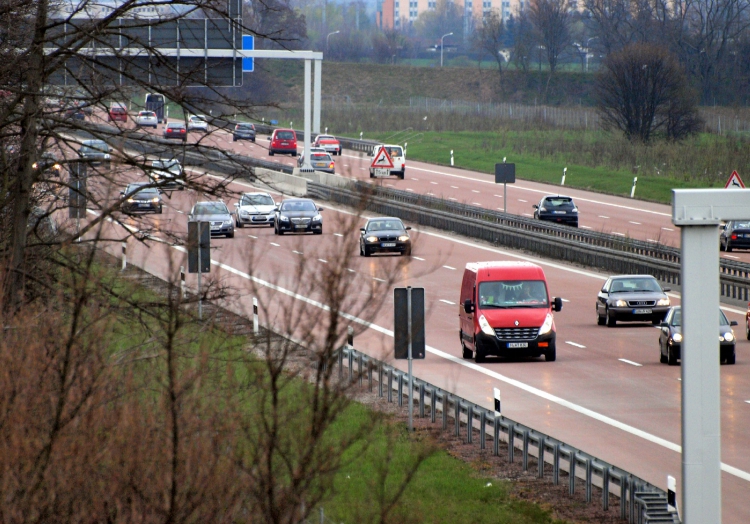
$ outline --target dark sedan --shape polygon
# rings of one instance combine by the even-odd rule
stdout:
[[[111,158],[109,145],[102,140],[96,139],[92,139],[88,140],[84,140],[78,152],[79,157],[90,165],[93,166],[103,166],[104,169],[110,169],[111,163]]]
[[[578,209],[571,197],[559,195],[550,195],[544,197],[539,203],[533,205],[534,210],[534,218],[536,219],[555,222],[578,227]]]
[[[234,128],[233,133],[233,141],[242,140],[250,140],[255,143],[256,137],[256,130],[254,124],[248,123],[237,123]]]
[[[210,235],[215,236],[224,235],[228,238],[234,238],[234,220],[232,215],[224,202],[216,201],[202,201],[195,204],[191,210],[187,220],[192,221],[205,221],[210,223]]]
[[[670,306],[670,300],[666,293],[670,288],[662,288],[656,279],[650,275],[619,275],[608,278],[598,294],[596,305],[597,324],[614,327],[617,321],[650,321],[655,325],[659,324],[664,318]]]
[[[730,252],[734,249],[750,249],[750,221],[730,221],[721,226],[720,239],[720,250]]]
[[[187,140],[187,130],[186,126],[184,122],[168,122],[164,128],[164,138],[176,138],[185,141]]]
[[[405,227],[399,218],[386,217],[370,218],[364,228],[360,228],[361,233],[360,238],[360,255],[367,257],[374,253],[398,253],[402,255],[411,256],[411,240],[407,231],[412,227]]]
[[[294,198],[282,201],[277,208],[275,213],[274,232],[277,235],[282,235],[286,232],[311,232],[315,234],[322,234],[323,230],[322,217],[320,213],[324,210],[316,205],[312,200],[303,198]]]
[[[161,214],[163,209],[160,193],[155,187],[143,187],[148,184],[142,183],[132,183],[127,186],[125,190],[120,193],[120,197],[128,197],[121,203],[121,211],[125,213],[144,212],[151,212]]]
[[[660,362],[675,366],[681,358],[681,344],[683,340],[681,332],[681,306],[674,306],[668,313],[663,323],[661,323],[661,331],[659,339],[660,351]],[[722,311],[719,309],[719,327],[720,361],[732,365],[736,363],[736,354],[735,349],[736,339],[733,330],[730,328],[739,324],[735,321],[729,321]]]

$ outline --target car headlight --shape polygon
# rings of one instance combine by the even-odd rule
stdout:
[[[480,315],[479,318],[479,324],[481,328],[483,333],[490,336],[496,336],[495,332],[489,324],[484,315]]]
[[[105,160],[110,160],[110,156],[109,154],[105,154],[104,157]]]
[[[627,307],[627,303],[625,300],[619,299],[620,300],[616,300],[614,304],[615,307]]]
[[[56,164],[53,165],[53,169],[57,171],[61,170],[61,165],[56,163]]]
[[[32,168],[35,169],[37,169],[38,165],[38,163],[36,162],[32,164]]]
[[[370,243],[374,243],[379,241],[378,237],[372,236],[368,236],[365,240]]]
[[[546,316],[545,320],[541,327],[540,327],[538,332],[538,336],[546,334],[550,332],[552,328],[553,324],[553,318],[552,314],[548,313]]]
[[[283,222],[287,222],[289,221],[288,217],[283,215],[279,215],[279,220]]]
[[[312,222],[313,221],[317,222],[322,220],[322,217],[319,213],[312,218]]]
[[[683,338],[681,334],[679,333],[675,333],[672,338],[674,342],[681,342]]]
[[[578,213],[578,209],[577,207],[573,207],[572,212],[574,213]]]
[[[127,201],[129,203],[133,203],[136,201],[132,198],[128,198]]]
[[[227,220],[223,221],[223,224],[226,225],[231,225],[233,221],[230,219],[231,220]]]
[[[158,197],[155,197],[151,199],[151,202],[156,203],[160,202]]]
[[[720,336],[720,341],[725,341],[729,342],[733,341],[735,337],[734,336],[733,332],[727,332],[722,335],[724,336]]]
[[[403,236],[399,236],[398,239],[401,242],[405,242],[409,241],[410,237],[407,235],[401,235]]]
[[[657,306],[669,306],[670,304],[670,299],[668,298],[662,298],[657,301]]]

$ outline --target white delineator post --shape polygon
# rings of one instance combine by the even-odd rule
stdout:
[[[729,191],[722,189],[674,189],[673,193],[672,222],[681,228],[681,248],[682,324],[683,338],[681,354],[682,394],[682,510],[683,524],[721,523],[721,421],[719,341],[717,335],[717,318],[719,307],[719,246],[718,227],[722,220],[742,220],[750,218],[750,190],[740,189]]]
[[[637,181],[637,177],[634,177],[631,192],[630,198],[634,198],[634,195],[636,187]]]
[[[180,284],[181,296],[183,300],[185,299],[187,295],[186,288],[186,277],[185,270],[184,266],[180,266]]]
[[[495,416],[497,417],[501,416],[501,396],[500,389],[498,388],[493,388],[494,398],[494,406]]]
[[[258,302],[257,298],[254,297],[252,301],[253,305],[253,333],[256,334],[259,332],[259,328],[258,307]]]
[[[126,242],[122,242],[122,262],[121,271],[125,271],[127,266],[127,244]]]
[[[452,150],[450,150],[450,165],[453,166],[454,166],[454,151]]]
[[[562,181],[561,182],[561,186],[564,186],[566,177],[567,167],[565,167],[563,171]]]

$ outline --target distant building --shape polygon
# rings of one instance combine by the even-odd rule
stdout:
[[[378,27],[382,29],[401,29],[405,24],[414,22],[422,12],[437,9],[437,0],[381,0],[378,4],[376,14],[376,22]],[[528,0],[455,0],[454,3],[471,19],[480,20],[490,12],[494,11],[500,14],[504,21],[528,6]]]
[[[119,7],[123,4],[125,0],[64,0],[56,4],[57,9],[51,13],[51,18],[68,18],[101,19],[111,15]],[[137,18],[146,19],[166,17],[171,17],[195,7],[177,2],[169,4],[159,2],[153,3],[147,0],[143,0],[142,5],[137,4],[127,10],[125,18]]]

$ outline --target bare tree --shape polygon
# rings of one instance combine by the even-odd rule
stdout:
[[[647,143],[658,133],[670,138],[678,139],[696,131],[699,122],[695,100],[691,95],[684,72],[674,55],[662,48],[647,44],[632,44],[619,51],[608,56],[597,79],[596,92],[598,103],[604,122],[613,128],[621,130],[629,139]]]
[[[560,56],[571,43],[570,29],[571,17],[571,8],[568,0],[530,0],[528,13],[529,18],[538,34],[539,41],[544,47],[544,51],[550,70],[550,77],[556,70]]]
[[[511,34],[514,43],[512,51],[512,60],[517,69],[521,69],[524,73],[528,73],[529,67],[536,42],[533,25],[530,20],[527,11],[524,10],[519,13],[517,17],[511,18],[508,23],[508,30]]]
[[[496,12],[492,12],[484,18],[481,24],[478,24],[477,28],[472,37],[473,47],[478,50],[481,54],[488,54],[496,61],[498,68],[498,72],[502,75],[503,65],[505,58],[501,52],[506,34],[506,30],[505,25],[501,17]]]

